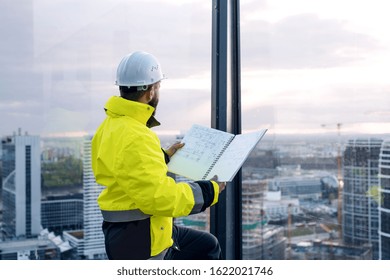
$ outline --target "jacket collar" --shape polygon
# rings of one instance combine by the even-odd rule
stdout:
[[[150,105],[138,102],[127,100],[121,97],[117,96],[113,96],[105,103],[106,114],[113,116],[127,116],[137,120],[150,128],[156,126],[161,125],[152,115],[155,109]]]

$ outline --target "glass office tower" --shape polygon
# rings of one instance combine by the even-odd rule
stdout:
[[[390,259],[390,139],[383,142],[381,149],[379,163],[379,198],[380,202],[379,209],[379,259],[388,260]]]
[[[350,140],[347,145],[344,154],[344,178],[343,201],[343,241],[348,245],[359,245],[371,244],[374,259],[378,259],[378,252],[379,248],[378,237],[378,227],[379,223],[378,214],[378,201],[372,194],[379,184],[378,173],[379,156],[381,145],[383,140],[372,138],[358,139]]]
[[[2,174],[3,182],[2,190],[3,204],[3,222],[7,238],[20,237],[31,237],[39,234],[41,227],[41,173],[40,150],[40,136],[21,135],[20,128],[19,133],[9,137],[2,138],[3,170]]]

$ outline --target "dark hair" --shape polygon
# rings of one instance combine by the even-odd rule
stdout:
[[[119,86],[120,96],[125,99],[133,101],[138,101],[146,91],[150,90],[150,89],[152,85],[148,85],[146,90],[138,90],[136,86],[131,87],[123,86]]]

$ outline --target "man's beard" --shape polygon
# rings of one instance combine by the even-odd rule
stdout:
[[[151,101],[147,103],[154,108],[154,110],[152,114],[148,120],[146,125],[150,128],[156,126],[160,125],[160,123],[153,117],[155,116],[158,103],[159,100],[158,99],[156,95],[155,95]]]
[[[155,94],[153,98],[148,103],[148,105],[152,106],[155,110],[154,111],[152,114],[152,116],[154,116],[156,112],[158,103],[159,103],[159,100],[156,94]]]

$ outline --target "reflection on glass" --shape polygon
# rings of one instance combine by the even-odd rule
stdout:
[[[159,135],[163,148],[173,143],[178,135],[184,132],[194,123],[210,125],[211,52],[211,3],[199,1],[125,1],[117,0],[100,2],[86,1],[73,5],[67,1],[50,2],[46,1],[21,0],[0,3],[0,42],[0,105],[3,121],[0,127],[0,135],[4,141],[0,149],[2,162],[2,180],[5,184],[0,194],[0,239],[8,242],[0,242],[0,259],[105,259],[101,230],[101,219],[95,201],[101,187],[96,184],[90,169],[90,137],[105,116],[104,105],[110,96],[119,94],[115,81],[115,72],[120,59],[129,52],[143,50],[154,54],[159,59],[166,77],[161,84],[159,105],[155,117],[163,124],[154,130]],[[30,151],[28,162],[41,162],[42,185],[35,180],[35,170],[21,172],[17,166],[21,158],[12,150],[14,146],[8,143],[19,137],[20,127],[29,135],[40,136],[41,154],[37,156]],[[19,222],[14,211],[8,211],[9,207],[24,209],[25,205],[21,196],[15,192],[15,182],[19,182],[24,173],[32,175],[27,191],[42,190],[41,202],[26,200],[41,213],[25,211],[28,216],[42,217],[41,222],[37,219],[26,218],[26,233],[5,230]],[[42,232],[36,232],[36,222],[45,228]],[[23,251],[14,249],[23,245]],[[32,239],[24,240],[31,235],[35,235]]]

